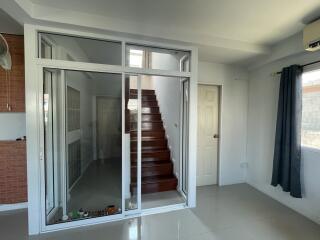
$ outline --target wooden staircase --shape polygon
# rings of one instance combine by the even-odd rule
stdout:
[[[168,147],[166,136],[158,104],[154,90],[142,90],[142,117],[141,121],[142,151],[141,162],[142,166],[141,171],[141,188],[142,194],[166,191],[172,190],[176,190],[178,181],[173,172],[173,165]],[[137,122],[130,122],[131,156],[131,190],[132,192],[136,191],[137,175]],[[137,90],[130,89],[130,99],[137,99]]]

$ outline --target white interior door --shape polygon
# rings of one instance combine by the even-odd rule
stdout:
[[[219,89],[217,86],[203,85],[198,85],[198,134],[197,157],[197,186],[201,186],[208,185],[217,184],[218,151],[219,141]]]
[[[119,131],[121,131],[121,114],[119,114],[119,107],[121,110],[121,99],[117,98],[109,97],[105,96],[99,96],[96,98],[97,128],[97,155],[100,160],[113,158],[116,157],[122,157],[117,155],[121,152],[121,139],[119,139]]]

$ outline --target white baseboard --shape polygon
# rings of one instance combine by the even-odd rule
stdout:
[[[177,203],[179,204],[175,204],[167,206],[158,207],[147,209],[143,209],[141,213],[141,216],[146,216],[154,214],[163,213],[165,213],[173,211],[181,210],[189,208],[185,203]]]
[[[269,190],[266,188],[257,184],[251,183],[252,182],[247,182],[247,184],[251,186],[257,190],[268,196],[278,202],[279,202],[287,207],[300,214],[304,216],[314,222],[320,225],[320,218],[317,218],[314,214],[310,212],[305,210],[303,212],[302,210],[295,207],[294,206],[283,199],[275,195],[271,194]]]
[[[22,209],[24,209],[28,208],[28,203],[26,202],[22,202],[24,203],[7,204],[0,204],[0,212],[7,211]]]

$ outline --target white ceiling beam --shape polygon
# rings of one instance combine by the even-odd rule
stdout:
[[[227,39],[216,36],[210,34],[204,35],[195,34],[192,30],[187,31],[181,29],[159,26],[142,22],[135,22],[123,20],[121,17],[117,18],[112,18],[105,16],[83,13],[85,12],[72,11],[63,9],[44,6],[32,3],[30,0],[15,0],[16,3],[33,19],[38,22],[43,21],[59,24],[67,24],[81,27],[92,28],[99,30],[111,31],[124,34],[129,34],[140,35],[145,37],[165,39],[182,42],[194,45],[211,48],[213,47],[246,52],[254,55],[267,54],[271,51],[266,46],[239,41],[237,40]]]

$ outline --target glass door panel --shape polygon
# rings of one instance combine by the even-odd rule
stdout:
[[[46,225],[106,216],[110,216],[122,213],[122,88],[122,79],[121,74],[115,74],[65,70],[45,69],[43,83],[43,108],[45,159],[46,213]]]
[[[141,101],[141,206],[142,210],[167,206],[170,205],[181,204],[185,203],[185,199],[181,193],[180,185],[182,179],[180,173],[180,138],[181,126],[180,122],[181,102],[181,78],[177,77],[173,77],[150,75],[140,75]]]
[[[153,69],[174,71],[189,72],[190,70],[190,52],[186,51],[177,50],[171,49],[158,48],[152,47],[127,44],[126,47],[126,66],[130,67],[139,68]]]
[[[125,202],[125,206],[127,211],[138,210],[140,209],[140,183],[139,179],[140,173],[141,163],[139,150],[141,145],[140,142],[140,133],[139,129],[140,115],[140,107],[139,109],[140,101],[140,77],[133,75],[126,75],[125,80],[125,127],[126,125],[125,134],[126,147],[125,174],[125,195],[126,193]]]
[[[182,153],[181,161],[182,159],[181,165],[182,169],[181,174],[182,172],[182,183],[181,185],[182,191],[187,197],[188,191],[188,165],[189,153],[188,155],[189,149],[188,145],[189,133],[188,129],[189,125],[189,81],[187,80],[183,80],[182,83],[182,122],[181,120],[182,126],[182,133],[181,137],[182,141],[182,148],[181,155]]]
[[[45,155],[45,164],[46,182],[45,186],[46,202],[46,209],[47,219],[50,220],[51,216],[56,208],[55,194],[56,178],[55,176],[57,172],[56,165],[54,150],[56,148],[56,144],[54,138],[53,132],[56,130],[54,125],[53,116],[54,101],[53,90],[52,81],[53,73],[49,71],[44,71],[43,74],[44,83],[43,86],[43,111],[45,131],[44,146],[46,154]]]
[[[104,40],[94,39],[82,37],[64,35],[60,34],[49,33],[41,32],[38,36],[40,44],[39,45],[39,58],[81,62],[114,65],[121,66],[121,42],[117,42]]]

